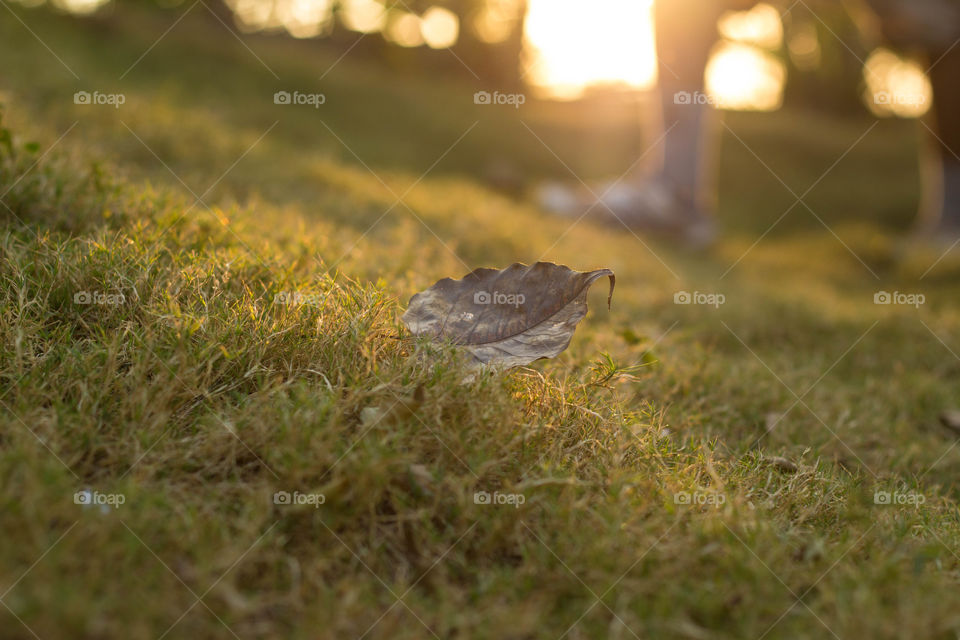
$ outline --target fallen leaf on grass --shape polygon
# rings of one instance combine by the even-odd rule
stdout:
[[[447,340],[468,350],[480,364],[500,365],[506,368],[526,365],[537,359],[554,357],[567,348],[577,325],[587,314],[587,290],[599,278],[607,276],[611,285],[607,300],[609,309],[616,278],[609,268],[580,273],[562,265],[546,262],[539,262],[529,266],[517,263],[500,270],[485,268],[477,269],[460,280],[446,278],[412,297],[402,319],[413,335],[427,337],[435,341]]]

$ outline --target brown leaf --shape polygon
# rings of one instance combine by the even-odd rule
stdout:
[[[469,350],[479,363],[511,367],[524,365],[538,359],[554,357],[566,349],[577,325],[587,313],[586,295],[590,285],[599,278],[607,275],[611,284],[607,302],[609,309],[616,278],[609,268],[582,273],[554,263],[539,262],[530,266],[517,263],[501,270],[479,268],[460,280],[442,279],[428,289],[413,296],[402,320],[414,335],[428,337],[436,341],[448,340]]]

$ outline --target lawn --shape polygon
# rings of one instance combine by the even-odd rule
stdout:
[[[706,254],[691,254],[617,228],[550,217],[521,194],[542,179],[592,180],[625,172],[650,144],[635,132],[636,102],[611,98],[579,104],[474,105],[471,82],[401,72],[309,42],[231,34],[199,5],[159,14],[134,5],[86,21],[4,3],[0,28],[2,131],[0,135],[0,350],[0,638],[850,638],[958,638],[960,446],[938,417],[960,405],[960,263],[933,250],[902,249],[919,191],[915,156],[923,128],[915,122],[792,111],[725,115],[719,202],[722,241]],[[518,370],[471,375],[456,349],[413,341],[399,319],[411,295],[443,277],[537,260],[616,271],[617,288],[609,311],[603,282],[590,293],[590,311],[565,354]],[[324,94],[320,106],[274,104],[276,91]],[[122,106],[74,104],[78,92],[124,95]],[[899,292],[922,304],[874,304],[878,292]],[[682,292],[707,294],[723,304],[675,304]]]

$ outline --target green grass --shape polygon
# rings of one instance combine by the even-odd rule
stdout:
[[[318,81],[340,54],[317,45],[259,36],[244,40],[281,80],[199,9],[164,37],[123,80],[117,79],[175,19],[129,9],[84,22],[40,11],[13,10],[82,80],[78,80],[12,15],[0,23],[5,142],[0,143],[0,280],[0,627],[3,638],[423,638],[824,638],[956,638],[960,633],[956,603],[960,449],[936,416],[960,404],[960,268],[948,258],[927,272],[937,255],[897,254],[917,196],[915,123],[881,121],[804,199],[829,229],[801,204],[750,249],[795,199],[755,156],[801,195],[874,123],[807,113],[730,114],[724,140],[719,216],[727,232],[716,250],[698,257],[585,220],[574,228],[488,186],[488,167],[505,165],[528,188],[543,177],[618,175],[644,145],[616,131],[629,123],[634,104],[551,105],[531,101],[518,112],[473,106],[473,85],[456,78],[408,77],[347,56]],[[457,353],[412,342],[398,320],[410,295],[444,276],[546,258],[581,269],[610,266],[619,280],[610,312],[599,289],[567,353],[514,373],[467,378]],[[324,91],[328,102],[319,110],[273,105],[274,90]],[[121,109],[73,105],[74,91],[124,92]],[[73,494],[84,489],[125,497],[118,509],[83,508]],[[872,304],[878,290],[924,293],[921,308]],[[673,304],[677,290],[724,293],[720,308]],[[876,505],[877,490],[922,494],[923,505]],[[323,505],[275,505],[277,491],[324,494]],[[523,494],[522,506],[474,504],[480,491]],[[676,504],[682,491],[724,502],[720,506]],[[81,291],[116,296],[115,304],[78,304]],[[280,305],[277,295],[307,295],[308,305]],[[796,472],[781,470],[775,456],[795,462]]]

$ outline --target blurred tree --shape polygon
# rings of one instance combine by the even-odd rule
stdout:
[[[527,0],[204,0],[211,23],[224,23],[244,32],[255,31],[285,33],[298,38],[315,38],[319,44],[340,50],[350,48],[351,56],[375,58],[397,69],[451,73],[475,79],[482,85],[504,90],[514,89],[522,85],[522,57]],[[193,4],[183,0],[123,0],[122,4],[181,12]],[[451,32],[450,45],[443,41]]]
[[[474,72],[479,76],[482,82],[504,89],[516,89],[522,85],[522,58],[526,9],[526,0],[447,0],[446,4],[458,17],[461,25],[460,36],[452,51]]]
[[[815,0],[808,5],[803,3],[792,4],[784,16],[784,58],[788,67],[787,82],[784,98],[785,103],[807,106],[829,111],[853,112],[865,109],[862,98],[863,88],[863,64],[870,52],[862,37],[862,33],[846,4],[829,0]]]

